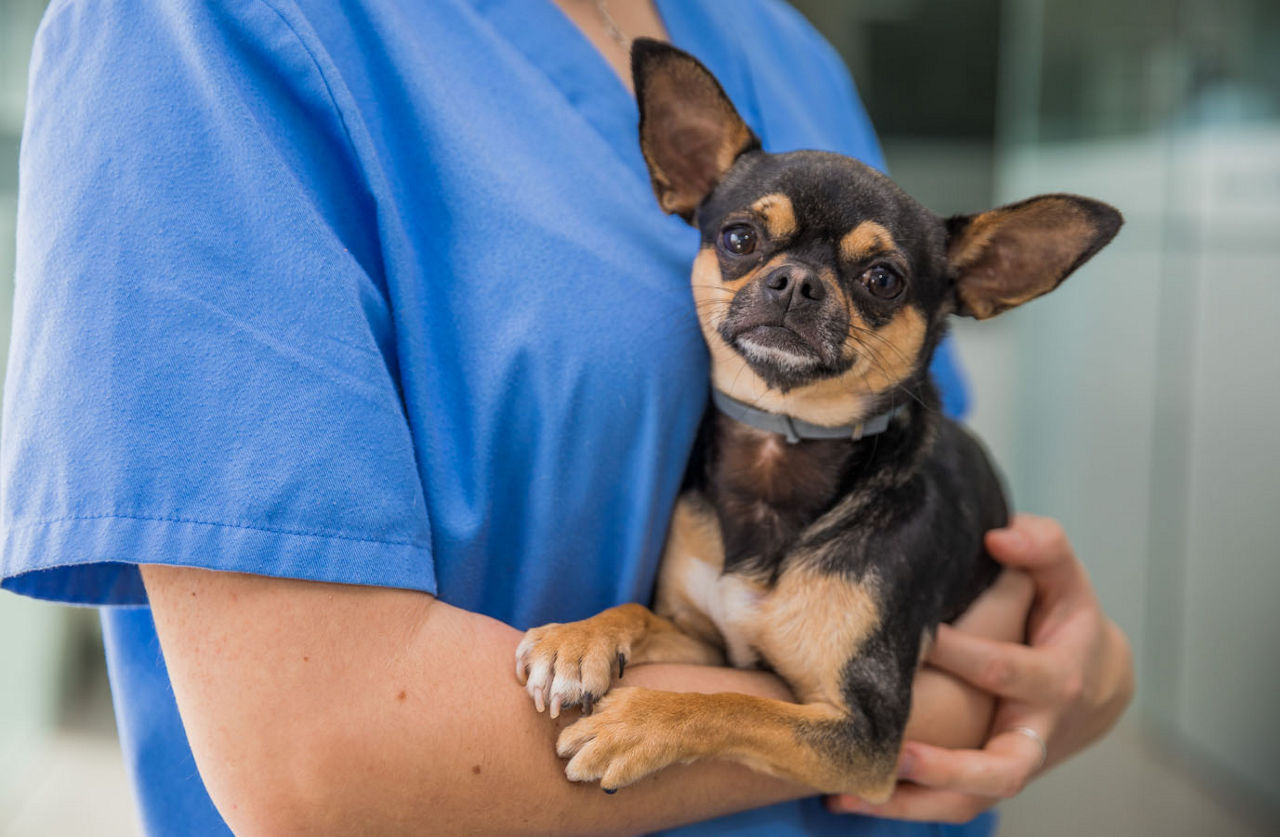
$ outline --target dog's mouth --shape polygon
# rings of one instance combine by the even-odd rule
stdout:
[[[767,365],[792,372],[812,371],[822,366],[825,361],[823,354],[794,330],[782,324],[760,324],[743,329],[730,339],[730,343],[749,363]]]
[[[785,392],[818,380],[841,374],[851,366],[854,358],[847,355],[849,339],[849,319],[845,308],[828,300],[827,304],[797,311],[784,308],[756,293],[740,292],[716,327],[720,337],[768,386]]]

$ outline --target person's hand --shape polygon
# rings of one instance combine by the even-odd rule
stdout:
[[[905,743],[899,765],[900,782],[892,799],[881,805],[870,805],[851,795],[829,797],[828,804],[833,811],[862,813],[897,819],[964,823],[1001,800],[1017,794],[1031,778],[1095,741],[1115,723],[1133,695],[1132,654],[1124,634],[1102,613],[1084,567],[1076,557],[1060,525],[1052,519],[1019,514],[1007,528],[989,532],[985,541],[990,554],[1005,565],[1024,569],[1034,580],[1035,598],[1028,620],[1026,645],[981,639],[942,624],[926,661],[999,697],[989,739],[981,750],[951,750],[915,742]]]

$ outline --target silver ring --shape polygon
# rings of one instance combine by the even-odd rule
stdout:
[[[1040,753],[1040,758],[1038,763],[1033,770],[1033,772],[1037,771],[1044,766],[1047,761],[1048,752],[1046,743],[1037,731],[1027,726],[1016,726],[1009,731],[1020,734],[1028,738],[1038,746]]]

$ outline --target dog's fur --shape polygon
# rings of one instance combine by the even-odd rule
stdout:
[[[883,801],[891,792],[915,674],[925,643],[940,621],[955,619],[994,579],[999,569],[982,548],[983,533],[1006,523],[1007,509],[998,480],[978,441],[941,414],[927,368],[950,313],[986,318],[1051,290],[1116,235],[1122,218],[1111,206],[1071,195],[1043,196],[972,216],[942,220],[906,195],[889,178],[850,158],[824,152],[765,153],[711,74],[691,56],[657,41],[639,40],[633,48],[633,72],[641,114],[640,139],[659,204],[699,228],[703,241],[691,274],[697,313],[712,356],[713,385],[732,397],[770,411],[833,428],[906,404],[884,433],[861,439],[807,440],[794,444],[711,410],[671,525],[654,610],[626,604],[584,621],[529,630],[518,651],[517,671],[539,708],[581,705],[585,715],[562,733],[557,746],[570,780],[599,782],[611,791],[671,764],[706,757],[728,758],[814,788]],[[719,662],[769,668],[787,682],[798,704],[733,694],[679,694],[610,686],[626,662]]]

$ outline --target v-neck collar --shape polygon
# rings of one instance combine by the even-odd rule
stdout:
[[[638,117],[634,97],[602,54],[572,20],[551,0],[473,0],[476,10],[534,66],[541,70],[571,105],[615,151],[626,166],[647,186],[649,175],[638,149],[637,131]],[[704,26],[698,26],[698,13],[687,0],[654,0],[655,8],[672,44],[695,55],[701,55],[708,45]],[[730,93],[743,90],[742,79],[737,72],[720,79]]]

